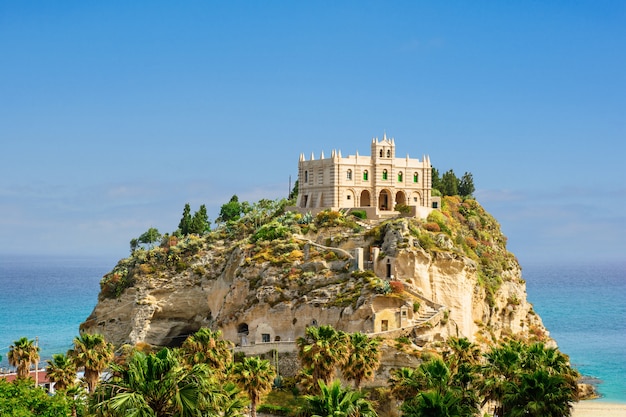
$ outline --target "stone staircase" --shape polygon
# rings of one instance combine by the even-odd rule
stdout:
[[[428,305],[425,305],[421,307],[418,317],[413,319],[414,327],[420,327],[431,320],[432,318],[440,312],[440,310],[434,308]]]

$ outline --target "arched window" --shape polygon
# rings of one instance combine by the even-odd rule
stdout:
[[[398,174],[398,182],[402,182],[403,180],[403,174],[404,173],[400,172]]]
[[[387,158],[390,158],[391,156],[391,151],[389,150],[387,150]]]
[[[347,171],[347,178],[348,180],[352,180],[352,171],[353,170],[349,169]]]
[[[388,178],[388,172],[385,168],[385,170],[383,170],[382,177],[383,180],[387,180]]]
[[[382,159],[383,155],[383,150],[381,149],[379,153],[379,155]]]
[[[418,182],[419,178],[419,176],[417,172],[416,171],[413,175],[413,182],[416,183]]]
[[[307,183],[308,183],[308,171],[305,171],[304,174],[304,182]]]
[[[363,172],[363,179],[364,181],[368,181],[368,172],[369,171],[365,170]]]

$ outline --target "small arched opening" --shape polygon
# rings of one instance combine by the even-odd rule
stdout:
[[[242,334],[249,335],[249,328],[247,323],[240,323],[237,327],[237,332],[238,334]]]
[[[248,346],[249,344],[249,328],[247,323],[239,323],[237,327],[237,332],[240,342],[240,346]]]
[[[398,191],[396,194],[395,200],[397,205],[407,205],[406,196],[404,192],[402,191]]]
[[[380,192],[379,197],[379,201],[378,208],[383,211],[392,209],[391,208],[391,196],[388,190],[384,190]]]
[[[367,207],[371,206],[371,201],[370,194],[368,190],[364,190],[361,192],[360,199],[360,206],[363,207]]]

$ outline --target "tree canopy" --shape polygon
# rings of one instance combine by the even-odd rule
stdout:
[[[211,222],[209,220],[207,210],[204,204],[201,205],[198,211],[191,215],[191,209],[189,203],[186,203],[184,207],[183,214],[178,226],[178,232],[183,235],[195,234],[202,235],[210,231]]]
[[[451,168],[440,177],[437,169],[433,167],[432,170],[432,188],[440,192],[442,196],[453,196],[458,195],[462,197],[472,197],[475,190],[472,173],[465,172],[463,176],[459,179]]]
[[[34,344],[34,341],[24,337],[23,337],[16,341],[9,347],[8,357],[9,365],[17,367],[17,379],[24,379],[28,377],[31,365],[34,365],[39,359],[39,352],[40,348]]]
[[[229,202],[221,206],[220,213],[217,221],[226,222],[234,220],[239,219],[243,211],[242,204],[240,203],[237,195],[233,195],[229,201]]]

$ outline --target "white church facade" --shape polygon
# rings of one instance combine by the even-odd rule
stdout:
[[[397,206],[408,206],[411,214],[417,217],[425,217],[434,208],[438,208],[440,203],[439,197],[432,197],[432,169],[429,157],[425,154],[421,160],[407,156],[403,158],[396,157],[395,140],[384,135],[382,141],[375,137],[371,143],[371,156],[362,156],[357,153],[343,158],[340,151],[332,151],[330,158],[325,158],[323,152],[318,160],[312,155],[308,161],[301,153],[298,166],[298,198],[296,208],[300,211],[317,212],[326,209],[357,209],[366,211],[369,218],[377,218],[387,215],[397,214]]]

